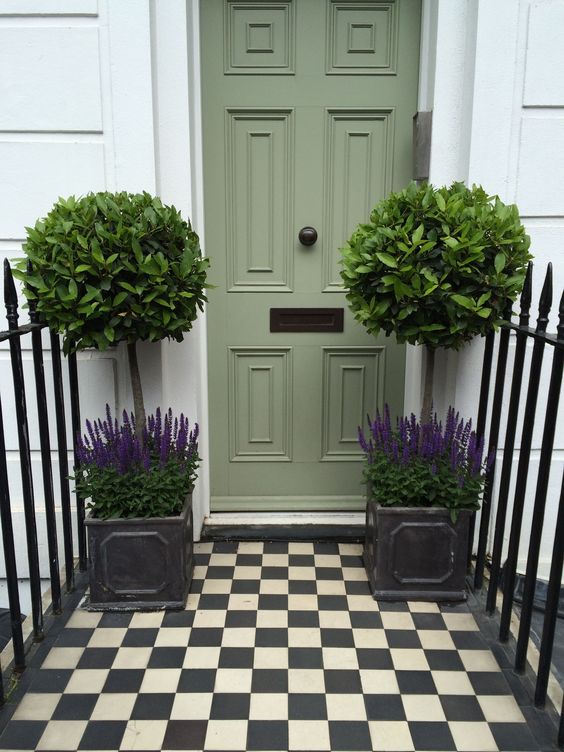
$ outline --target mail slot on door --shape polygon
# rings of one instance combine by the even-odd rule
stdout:
[[[344,308],[270,308],[270,332],[343,332],[344,320]]]

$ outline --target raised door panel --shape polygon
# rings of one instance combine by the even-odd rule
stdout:
[[[230,347],[229,352],[229,419],[230,453],[232,462],[291,461],[292,405],[292,348],[242,348]]]
[[[230,292],[241,292],[273,290],[290,291],[292,287],[293,248],[290,236],[292,217],[293,171],[293,131],[292,110],[272,110],[264,111],[228,110],[226,114],[227,196],[227,234],[228,288]]]
[[[323,347],[323,400],[322,461],[363,461],[364,455],[358,443],[358,426],[363,425],[367,414],[374,415],[376,409],[383,410],[385,362],[385,347]]]
[[[292,0],[284,2],[274,2],[226,0],[224,8],[225,48],[225,73],[229,75],[237,74],[266,75],[280,74],[285,75],[293,75],[294,61],[294,5]]]
[[[343,291],[339,273],[340,250],[358,223],[367,219],[373,206],[391,190],[392,181],[394,109],[362,110],[328,110],[326,114],[326,140],[325,173],[327,175],[324,212],[325,237],[323,265],[324,291]]]

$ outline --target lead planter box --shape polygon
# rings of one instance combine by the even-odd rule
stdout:
[[[191,582],[193,567],[193,532],[192,499],[190,494],[180,515],[162,518],[140,518],[103,520],[87,517],[85,524],[87,533],[90,589],[90,601],[88,607],[92,610],[135,610],[178,609],[184,608]]]
[[[368,501],[366,512],[366,533],[364,551],[364,561],[370,582],[372,594],[375,599],[388,600],[463,601],[467,596],[465,585],[469,522],[471,512],[467,510],[460,511],[456,523],[452,523],[449,511],[441,508],[421,508],[381,507],[375,502]]]

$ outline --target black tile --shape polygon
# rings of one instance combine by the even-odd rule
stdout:
[[[109,671],[105,684],[102,691],[105,693],[138,693],[145,673],[145,669],[114,669]]]
[[[220,652],[219,663],[219,668],[252,668],[254,663],[254,648],[230,647],[223,647]]]
[[[223,628],[210,628],[203,627],[199,628],[192,628],[190,634],[188,644],[189,647],[216,647],[221,645],[223,634]]]
[[[107,612],[102,615],[97,627],[108,628],[128,628],[133,616],[133,612]]]
[[[318,595],[318,606],[319,610],[330,610],[334,611],[337,610],[348,611],[348,604],[346,596],[332,595]]]
[[[191,611],[169,611],[163,616],[162,627],[168,628],[183,627],[192,627],[194,620],[195,612]]]
[[[371,598],[370,584],[366,581],[345,581],[345,592],[349,595],[364,595]]]
[[[464,666],[460,657],[456,650],[425,650],[424,652],[431,670],[464,671]]]
[[[351,629],[325,628],[320,629],[321,635],[321,643],[323,647],[354,647],[353,633]]]
[[[236,562],[236,566],[262,566],[262,554],[237,554]]]
[[[232,580],[234,572],[234,566],[212,566],[214,565],[208,567],[206,574],[206,579],[211,579]]]
[[[372,750],[372,745],[368,723],[360,721],[329,721],[329,730],[331,746],[331,751],[343,751],[350,752],[358,750]]]
[[[361,694],[362,690],[359,671],[353,670],[345,670],[325,669],[324,673],[326,693],[339,693],[337,694],[352,693]]]
[[[373,649],[363,648],[356,648],[357,656],[360,669],[393,670],[394,667],[390,651],[387,649],[381,649],[377,648]]]
[[[253,669],[252,680],[252,693],[288,693],[288,672],[284,669]]]
[[[293,595],[306,594],[317,594],[317,586],[315,581],[305,580],[289,580],[289,593]]]
[[[350,614],[351,623],[353,628],[360,628],[365,629],[367,628],[382,629],[382,620],[380,614],[376,612],[365,611],[352,611]]]
[[[256,627],[257,615],[256,611],[239,610],[227,611],[226,617],[225,626],[231,628]]]
[[[270,594],[260,594],[258,605],[259,610],[288,610],[288,596],[284,595]]]
[[[183,664],[187,648],[183,647],[157,647],[152,650],[148,665],[148,668],[181,668]]]
[[[255,643],[256,647],[288,647],[288,630],[283,628],[257,628],[256,632]]]
[[[397,721],[405,721],[405,714],[403,705],[400,694],[376,694],[374,695],[365,695],[364,700],[368,720]]]
[[[59,693],[64,691],[73,673],[73,669],[39,669],[41,670],[26,669],[30,674],[33,670],[33,674],[30,683],[30,692],[37,693],[47,692],[51,693]]]
[[[288,694],[288,711],[290,720],[327,720],[327,715],[326,698],[324,694],[306,693]]]
[[[99,696],[98,694],[64,694],[61,698],[52,716],[52,720],[89,720]]]
[[[315,567],[316,575],[316,579],[324,581],[343,581],[343,573],[341,567]]]
[[[124,734],[127,725],[127,721],[90,721],[87,725],[79,745],[79,750],[115,750],[120,748],[120,744]]]
[[[190,585],[190,591],[189,589],[190,594],[198,594],[202,593],[203,588],[205,581],[204,579],[193,579]]]
[[[131,716],[131,720],[165,720],[169,719],[175,695],[172,693],[143,693],[138,695],[133,708]]]
[[[315,554],[330,555],[338,555],[339,553],[338,543],[333,541],[315,541],[313,544],[313,549]]]
[[[227,610],[229,601],[229,594],[202,594],[199,599],[198,606],[198,610]]]
[[[81,657],[77,665],[77,669],[97,669],[110,668],[114,661],[118,651],[117,647],[113,648],[85,648]]]
[[[153,647],[154,645],[159,631],[158,628],[133,628],[127,630],[122,645],[124,647]]]
[[[288,568],[281,566],[263,566],[261,572],[261,579],[270,580],[274,579],[277,580],[288,580]]]
[[[289,650],[289,668],[318,669],[323,668],[322,648],[302,647],[291,647]]]
[[[509,655],[508,649],[505,645],[498,643],[493,642],[488,646],[491,651],[501,669],[512,669],[513,665]]]
[[[440,613],[412,613],[412,618],[416,629],[425,630],[443,630],[447,629],[446,625],[442,616]]]
[[[404,601],[378,601],[378,607],[381,612],[409,612],[408,604]]]
[[[468,677],[476,695],[503,695],[510,694],[509,686],[502,672],[485,672],[468,672]]]
[[[447,721],[462,721],[483,722],[485,718],[478,701],[475,696],[455,695],[441,695],[440,699]]]
[[[231,588],[231,594],[258,594],[260,591],[260,580],[233,580]]]
[[[211,553],[194,553],[194,566],[207,566],[209,563],[211,557]]]
[[[457,649],[474,649],[481,650],[488,649],[487,643],[478,631],[452,631],[450,635]]]
[[[284,721],[264,721],[252,720],[248,723],[247,743],[246,750],[288,750],[288,724]]]
[[[421,643],[416,630],[402,630],[390,629],[385,631],[387,641],[390,648],[402,648],[406,649],[421,648]]]
[[[288,611],[288,626],[302,628],[308,627],[313,628],[319,628],[319,615],[317,611]]]
[[[341,562],[341,566],[345,568],[350,568],[355,567],[362,568],[364,567],[364,563],[361,555],[340,555]]]
[[[213,549],[213,553],[224,553],[233,554],[238,552],[238,545],[239,545],[237,541],[218,541],[214,543]]]
[[[241,720],[248,719],[250,704],[250,695],[242,693],[216,693],[213,697],[210,715],[210,719],[219,720]]]
[[[265,554],[288,554],[288,541],[268,541],[264,543],[263,552]]]
[[[216,674],[216,669],[182,669],[179,682],[177,693],[185,693],[189,692],[194,693],[206,693],[213,692]]]
[[[77,628],[66,628],[61,632],[56,641],[56,647],[85,647],[88,643],[95,629]]]
[[[171,720],[168,724],[162,746],[163,749],[170,750],[203,750],[204,746],[208,722],[204,720]]]
[[[396,676],[401,694],[437,694],[437,690],[430,671],[405,671],[401,670],[396,672]]]
[[[454,741],[447,722],[409,722],[409,728],[416,751],[431,750],[437,752],[440,750],[446,750],[450,751],[456,749]]]
[[[0,748],[5,749],[17,749],[34,750],[40,739],[47,725],[47,721],[16,721],[12,720],[8,724],[6,728],[0,737]]]
[[[289,554],[289,566],[294,567],[311,567],[315,566],[315,562],[314,555],[302,554]]]
[[[490,723],[489,726],[500,752],[515,752],[519,751],[534,752],[539,749],[539,747],[525,723]]]

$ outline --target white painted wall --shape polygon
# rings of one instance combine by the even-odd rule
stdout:
[[[429,0],[426,12],[437,15],[434,78],[429,77],[422,98],[423,103],[433,110],[433,139],[431,163],[431,181],[439,185],[458,179],[482,184],[487,191],[498,194],[504,201],[517,203],[523,220],[532,238],[531,250],[535,258],[534,312],[548,261],[552,261],[554,268],[555,309],[564,285],[564,202],[564,163],[560,156],[564,151],[564,52],[559,38],[564,27],[564,0]],[[447,359],[441,375],[449,386],[444,394],[446,403],[451,402],[465,415],[476,415],[483,342],[478,341]],[[564,427],[561,419],[556,441],[539,575],[547,577],[564,461]],[[520,554],[520,568],[525,564],[540,445],[542,420],[552,354],[549,347],[540,383],[538,413],[541,417],[534,437],[527,494],[527,505]],[[551,331],[555,330],[557,318],[553,313]],[[513,338],[510,348],[510,361],[514,346]]]

